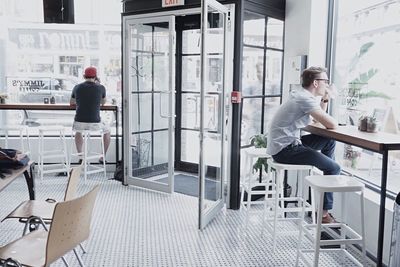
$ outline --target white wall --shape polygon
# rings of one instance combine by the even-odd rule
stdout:
[[[326,29],[327,21],[327,13],[328,5],[327,0],[286,0],[286,7],[285,32],[285,45],[283,81],[283,102],[287,98],[290,87],[290,84],[286,81],[290,70],[288,62],[291,57],[302,55],[307,55],[307,66],[317,65],[321,66],[325,66]]]
[[[283,83],[283,102],[287,99],[291,85],[287,81],[287,77],[290,77],[289,59],[295,56],[304,55],[308,55],[308,62],[307,66],[326,66],[325,58],[326,52],[327,20],[328,0],[286,0],[286,7],[285,34],[285,45]],[[369,190],[366,190],[365,203],[365,216],[367,251],[376,256],[378,227],[379,201],[379,195]],[[346,203],[349,225],[358,231],[360,230],[359,201],[359,196],[354,193],[348,196]],[[388,263],[390,249],[390,233],[392,225],[392,217],[393,201],[387,201],[386,205],[385,228],[384,262]],[[341,217],[341,211],[340,196],[335,194],[335,201],[333,213]],[[288,182],[293,187],[292,194],[295,194],[296,174],[290,173]]]

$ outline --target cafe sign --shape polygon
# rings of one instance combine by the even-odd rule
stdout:
[[[169,7],[176,6],[180,6],[184,5],[184,0],[161,0],[162,2],[162,7]]]
[[[38,92],[44,88],[48,88],[50,83],[50,78],[33,78],[7,77],[7,85],[8,91],[16,93],[19,92],[19,93],[30,92]]]

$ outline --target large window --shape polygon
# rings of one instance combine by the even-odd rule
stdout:
[[[243,61],[242,84],[242,97],[243,95],[242,107],[241,146],[244,147],[249,145],[252,137],[257,134],[266,134],[269,121],[281,102],[282,87],[281,89],[282,71],[283,47],[283,32],[284,22],[279,20],[254,13],[245,12],[244,20]]]
[[[121,34],[120,30],[122,5],[120,0],[82,1],[75,1],[75,24],[47,24],[43,22],[43,0],[20,1],[0,1],[0,73],[0,94],[7,94],[7,102],[34,103],[44,103],[45,99],[55,98],[56,103],[68,103],[71,95],[72,88],[83,80],[82,74],[85,67],[93,66],[97,67],[101,83],[106,87],[108,103],[120,103],[121,87]],[[72,126],[74,111],[53,112],[37,111],[33,112],[3,111],[0,115],[0,123],[14,124],[19,123],[28,125],[33,135],[37,132],[35,126],[58,123],[67,126]],[[101,117],[111,124],[115,123],[115,117],[109,112],[105,112]]]
[[[333,67],[332,78],[339,90],[339,95],[336,107],[337,113],[342,123],[357,125],[360,117],[364,115],[371,115],[375,116],[381,131],[399,134],[400,102],[400,53],[396,52],[400,50],[400,1],[391,1],[373,0],[367,1],[359,0],[351,1],[337,1],[337,7],[335,19],[336,27],[336,33],[333,52]],[[337,152],[337,157],[341,162],[344,169],[376,185],[380,185],[381,161],[381,156],[352,146],[344,145]],[[391,152],[389,158],[388,189],[393,192],[400,192],[400,181],[398,177],[400,170],[400,152]]]

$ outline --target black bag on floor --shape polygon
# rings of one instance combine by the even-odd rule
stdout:
[[[121,182],[123,181],[123,175],[124,177],[123,169],[123,165],[122,161],[118,161],[116,165],[116,168],[114,174],[114,179]]]
[[[0,169],[13,169],[21,167],[27,165],[30,159],[29,158],[26,154],[24,154],[17,150],[13,149],[6,149],[0,148]]]

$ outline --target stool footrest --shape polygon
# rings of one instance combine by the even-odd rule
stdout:
[[[65,168],[60,168],[47,170],[43,170],[42,172],[43,174],[52,173],[64,172],[68,172],[68,171],[67,167],[63,167]]]
[[[53,158],[65,158],[65,155],[64,154],[60,155],[62,154],[55,154],[49,153],[46,151],[45,150],[46,155],[44,155],[40,156],[44,159]]]
[[[337,248],[339,249],[320,249],[320,253],[342,253],[344,257],[346,257],[354,264],[361,267],[363,266],[358,260],[345,249]],[[305,253],[306,254],[309,254],[314,253],[314,249],[304,249],[300,250],[300,255],[299,255],[306,267],[307,266],[313,266],[313,265],[310,260],[310,257],[306,257]]]
[[[329,234],[334,239],[330,240],[320,240],[321,247],[323,245],[329,245],[352,244],[358,244],[362,243],[363,239],[361,235],[360,235],[345,223],[334,223],[330,224],[325,224],[321,225],[321,232],[325,232]],[[313,231],[317,225],[313,224],[303,224],[303,230],[307,237],[311,239],[315,238]],[[344,239],[336,230],[340,230],[345,232],[346,238]]]
[[[279,210],[281,212],[302,212],[302,205],[305,205],[304,211],[312,211],[312,205],[309,203],[304,199],[300,197],[284,197],[282,198],[278,198],[278,201],[283,201],[300,202],[301,204],[301,206],[297,207],[279,207],[278,211]]]

